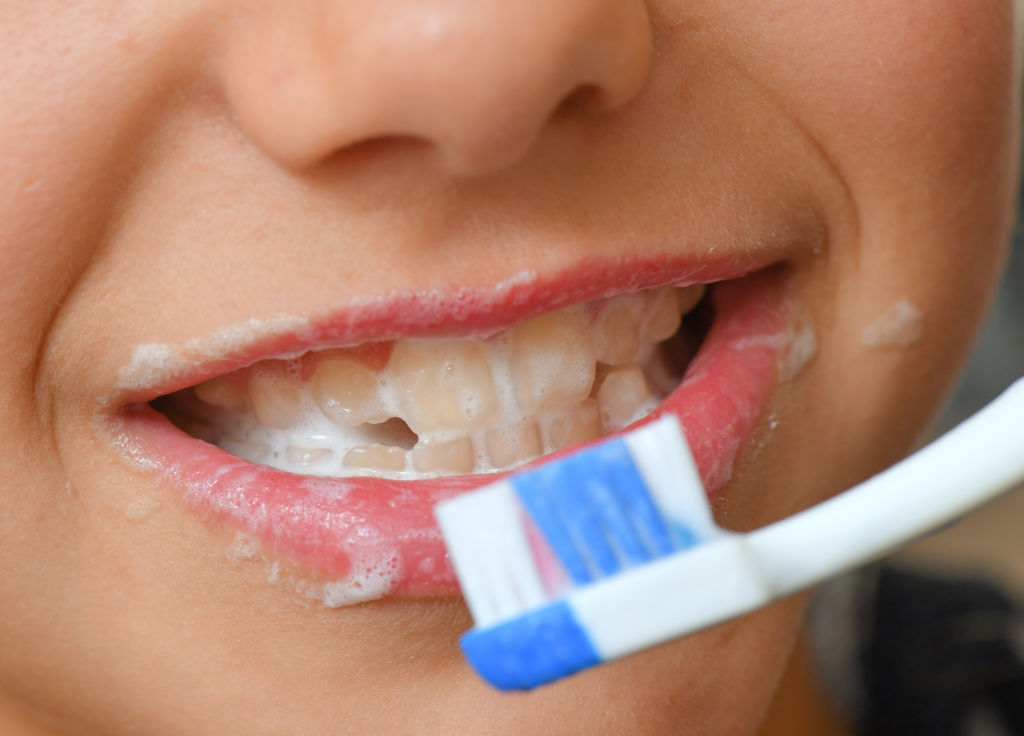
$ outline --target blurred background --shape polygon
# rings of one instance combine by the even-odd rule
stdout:
[[[1024,488],[991,504],[944,532],[914,544],[896,557],[900,561],[929,569],[983,575],[998,581],[1024,596]],[[1024,375],[1024,225],[1019,215],[1008,267],[1004,275],[994,306],[961,382],[936,428],[937,433],[945,431],[987,403],[1016,378]],[[1017,209],[1024,212],[1024,196]],[[1024,416],[1019,430],[1024,433]]]

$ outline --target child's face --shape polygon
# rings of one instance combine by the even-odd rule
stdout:
[[[668,284],[721,280],[713,325],[688,379],[664,406],[682,416],[724,525],[749,529],[813,503],[892,463],[916,441],[955,376],[992,290],[1009,227],[1017,145],[1010,1],[853,2],[638,0],[481,1],[367,0],[116,2],[35,0],[1,7],[0,199],[0,437],[2,441],[0,697],[76,731],[184,733],[750,733],[768,706],[792,644],[801,606],[793,601],[525,697],[498,697],[464,668],[453,641],[469,625],[429,518],[429,505],[457,483],[308,482],[239,461],[192,439],[140,404],[222,374],[234,374],[202,395],[279,426],[230,438],[225,414],[208,427],[176,421],[244,456],[267,437],[281,444],[278,466],[313,470],[330,449],[334,468],[408,462],[419,468],[467,469],[477,456],[525,458],[624,423],[645,400],[633,393],[640,365],[630,344],[655,298],[599,304],[596,298]],[[380,440],[401,450],[356,450],[342,462],[335,446],[292,417],[296,390],[332,406],[340,424],[357,409],[387,428],[355,424],[345,449]],[[403,342],[305,359],[303,376],[274,379],[275,357],[419,335],[462,337],[447,343]],[[496,378],[457,418],[430,415],[430,399],[443,395],[445,366],[464,384]],[[578,345],[539,329],[504,332],[514,321],[584,303],[546,321],[576,326]],[[596,373],[610,388],[591,390],[604,326],[615,308],[626,316]],[[547,339],[565,365],[528,383]],[[194,415],[178,396],[158,409]],[[391,388],[355,395],[384,378]]]

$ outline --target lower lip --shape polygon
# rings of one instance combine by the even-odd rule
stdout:
[[[391,595],[442,595],[456,592],[459,588],[433,517],[433,506],[442,500],[494,481],[495,475],[454,477],[415,481],[362,478],[339,479],[302,476],[247,462],[180,431],[155,410],[145,406],[129,409],[127,430],[133,441],[195,514],[212,518],[258,540],[266,556],[295,564],[305,576],[331,583],[331,602],[338,604],[355,603]],[[784,276],[779,273],[763,273],[716,286],[714,295],[716,316],[710,331],[679,386],[650,418],[669,412],[680,418],[711,499],[722,494],[737,456],[754,434],[761,411],[776,383],[781,354],[786,347],[789,323]]]

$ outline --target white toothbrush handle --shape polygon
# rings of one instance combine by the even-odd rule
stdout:
[[[773,597],[795,592],[870,561],[953,520],[989,500],[1024,483],[1024,381],[1022,377],[985,408],[937,440],[883,472],[825,502],[747,535],[747,542],[753,564],[760,571]]]

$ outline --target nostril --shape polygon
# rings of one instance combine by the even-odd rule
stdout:
[[[324,163],[331,167],[342,166],[347,170],[354,171],[378,164],[384,158],[401,154],[420,156],[436,155],[435,145],[425,139],[411,135],[380,135],[355,141],[337,149],[324,159]]]
[[[608,107],[607,93],[597,84],[584,84],[577,87],[564,97],[555,110],[553,117],[566,117],[594,112]]]

